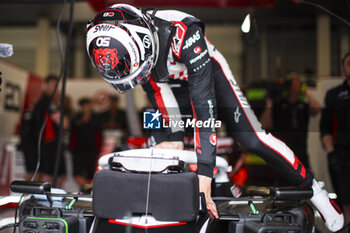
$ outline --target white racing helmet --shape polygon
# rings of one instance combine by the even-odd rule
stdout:
[[[156,62],[156,55],[158,52],[158,38],[150,17],[145,15],[141,11],[134,7],[126,4],[116,4],[101,11],[89,22],[87,30],[87,40],[86,42],[87,52],[93,65],[101,75],[112,87],[121,92],[134,88],[138,84],[146,82],[148,80],[151,70]]]

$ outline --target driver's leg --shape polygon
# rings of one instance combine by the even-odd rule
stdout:
[[[228,132],[248,150],[255,153],[262,158],[273,167],[276,172],[284,176],[293,185],[311,186],[313,177],[311,173],[306,169],[292,151],[286,144],[269,133],[265,132],[262,128],[250,106],[230,72],[224,72],[225,70],[222,63],[217,62],[213,64],[216,93],[216,97],[219,113],[225,113],[220,117],[224,118]]]
[[[322,215],[329,230],[336,231],[342,228],[344,221],[343,215],[338,207],[333,201],[328,198],[328,192],[319,187],[318,183],[314,179],[310,171],[306,169],[293,152],[285,143],[276,138],[271,134],[264,131],[261,126],[243,94],[237,84],[224,58],[218,52],[215,56],[213,64],[213,72],[215,81],[216,95],[216,101],[220,112],[225,112],[226,123],[228,129],[234,137],[247,149],[255,153],[261,157],[273,167],[275,171],[286,177],[292,185],[307,186],[311,186],[314,192],[311,201]]]

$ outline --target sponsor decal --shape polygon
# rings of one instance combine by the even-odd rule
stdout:
[[[243,108],[244,107],[248,107],[250,106],[247,100],[237,84],[234,79],[230,78],[229,79],[230,83],[240,102]]]
[[[96,40],[96,45],[99,47],[108,47],[110,44],[110,39],[112,38],[108,37],[98,37]]]
[[[96,25],[94,28],[93,34],[94,33],[101,31],[109,31],[114,28],[116,27],[112,25],[101,24],[103,25]]]
[[[161,127],[161,114],[158,109],[157,111],[147,111],[143,113],[143,128],[146,129],[160,129]]]
[[[233,185],[230,189],[231,192],[234,197],[237,198],[241,196],[242,194],[242,192],[239,186],[235,184],[236,185]]]
[[[113,17],[114,16],[114,12],[104,12],[103,15],[103,17]]]
[[[237,105],[236,111],[234,113],[234,119],[235,123],[239,123],[239,119],[241,115],[240,111],[239,113],[239,108]]]
[[[185,45],[183,47],[184,50],[189,48],[190,47],[196,42],[200,39],[200,33],[198,29],[195,34],[194,34],[185,41]]]
[[[187,27],[181,22],[173,22],[175,27],[177,28],[174,36],[172,41],[171,48],[174,54],[179,58],[180,58],[181,52],[181,48],[184,41],[184,38],[186,33]]]
[[[198,61],[204,57],[208,52],[207,48],[206,50],[205,50],[199,54],[199,55],[194,58],[190,60],[190,64],[192,64]]]
[[[95,62],[95,64],[103,70],[105,71],[109,71],[112,70],[116,67],[119,62],[117,55],[118,52],[116,48],[112,49],[106,48],[103,49],[101,48],[97,49],[93,49],[93,53]]]
[[[195,54],[200,54],[202,50],[200,46],[196,46],[198,47],[195,47],[193,51],[194,51]]]
[[[151,45],[151,40],[149,36],[147,35],[146,34],[143,38],[143,46],[147,49],[149,49]]]
[[[193,69],[194,72],[196,72],[200,70],[200,69],[204,67],[210,62],[210,58],[208,58],[205,62],[198,66],[194,68]]]
[[[217,137],[216,133],[212,133],[210,136],[209,140],[212,145],[215,146],[217,143]]]
[[[211,120],[215,120],[214,113],[214,106],[212,100],[208,100],[207,103],[208,103],[209,111],[210,118]],[[215,133],[215,127],[212,126],[211,131]]]
[[[135,58],[137,59],[138,57],[137,50],[134,44],[134,43],[129,42],[130,48],[131,46],[132,53],[133,53]]]

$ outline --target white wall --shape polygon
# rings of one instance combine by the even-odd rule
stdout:
[[[243,50],[242,33],[239,25],[227,24],[222,25],[216,24],[211,24],[206,26],[205,32],[207,37],[212,44],[221,52],[226,59],[228,63],[237,82],[241,84],[242,78],[242,56]]]
[[[29,26],[27,27],[0,27],[0,43],[8,43],[13,45],[14,51],[14,55],[6,59],[7,61],[17,65],[28,70],[28,71],[35,72],[36,53],[38,33],[36,26]],[[60,58],[55,29],[51,28],[50,33],[50,73],[58,75],[60,71]],[[65,48],[65,36],[62,35],[63,48]]]
[[[15,156],[15,146],[18,142],[18,138],[15,134],[16,129],[19,124],[26,91],[29,77],[29,72],[7,63],[4,59],[0,59],[0,72],[2,72],[2,82],[0,96],[0,170],[0,196],[9,194],[8,186],[9,188],[9,182],[16,178],[24,178],[24,170],[23,157],[21,157],[19,161],[19,156]],[[14,166],[18,160],[22,165],[20,170]]]

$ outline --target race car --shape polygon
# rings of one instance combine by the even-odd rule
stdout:
[[[21,204],[20,227],[20,232],[53,232],[106,233],[110,232],[123,233],[131,232],[194,233],[202,233],[285,232],[316,232],[314,211],[307,201],[314,194],[311,188],[290,187],[265,189],[265,194],[258,196],[249,196],[237,198],[231,197],[213,197],[219,212],[219,219],[211,219],[206,211],[204,196],[199,193],[198,177],[195,173],[186,171],[186,165],[196,162],[195,152],[163,149],[138,149],[118,152],[106,155],[99,160],[100,171],[96,173],[94,179],[92,196],[86,196],[74,194],[51,194],[48,184],[33,184],[20,181],[11,185],[13,191],[42,193],[40,202],[33,197]],[[223,178],[228,164],[217,158],[218,171],[216,175],[220,182],[229,181],[227,177]],[[53,202],[52,198],[58,196],[62,198]]]

